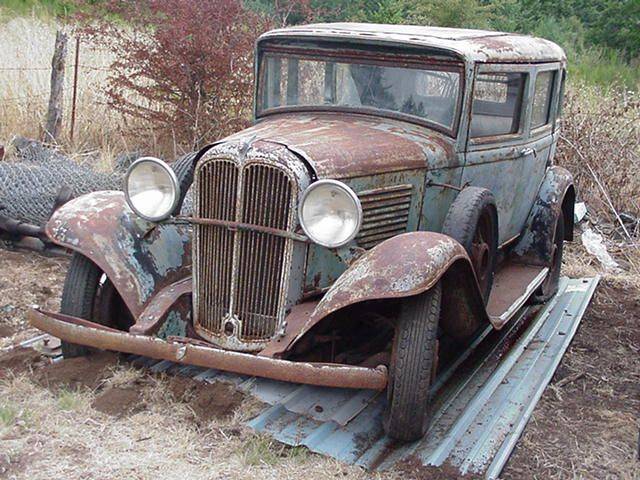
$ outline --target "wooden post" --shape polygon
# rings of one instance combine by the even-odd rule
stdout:
[[[63,107],[63,92],[64,82],[65,60],[67,49],[67,35],[61,31],[57,31],[55,43],[54,54],[52,60],[51,83],[51,87],[43,141],[56,141],[61,130]]]
[[[70,141],[73,142],[74,135],[74,131],[76,116],[77,91],[79,59],[80,43],[80,38],[78,35],[76,38],[75,52],[74,73],[73,83],[72,102],[71,118],[70,133]]]

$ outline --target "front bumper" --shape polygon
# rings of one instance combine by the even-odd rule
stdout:
[[[386,367],[367,368],[347,365],[289,361],[218,349],[212,346],[197,345],[179,341],[168,341],[149,336],[131,334],[100,325],[80,318],[38,310],[31,310],[28,314],[28,319],[32,325],[64,341],[96,348],[134,354],[186,364],[283,381],[331,387],[383,390],[387,386],[388,376]]]

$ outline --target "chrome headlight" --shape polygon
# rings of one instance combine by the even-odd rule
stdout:
[[[135,161],[129,168],[125,177],[124,191],[127,202],[131,209],[139,216],[150,221],[160,221],[170,216],[178,202],[180,193],[177,178],[171,167],[161,160],[153,157],[144,157]]]
[[[317,244],[332,248],[341,246],[349,242],[358,234],[362,221],[362,210],[360,202],[356,194],[346,184],[333,180],[320,180],[310,185],[304,193],[299,208],[299,217],[301,226],[308,237]]]

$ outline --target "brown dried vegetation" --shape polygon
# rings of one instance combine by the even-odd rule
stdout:
[[[240,0],[220,0],[204,2],[196,0],[146,0],[134,2],[112,0],[104,3],[101,18],[92,17],[84,31],[93,41],[104,46],[114,54],[107,90],[109,106],[135,120],[143,120],[153,125],[165,141],[186,145],[194,149],[205,141],[210,141],[230,133],[246,125],[251,114],[253,78],[253,48],[257,36],[270,27],[272,20],[245,8]],[[126,19],[126,26],[114,20],[114,16]]]
[[[579,199],[587,202],[590,211],[597,219],[613,223],[618,221],[614,212],[627,213],[636,217],[640,217],[640,177],[637,173],[640,166],[640,94],[619,89],[604,89],[600,87],[575,85],[569,88],[565,98],[561,134],[555,159],[557,163],[564,166],[571,171],[574,176]],[[637,228],[628,233],[638,236]]]

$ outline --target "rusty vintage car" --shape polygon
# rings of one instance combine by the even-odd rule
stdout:
[[[251,375],[324,386],[386,390],[388,404],[384,426],[391,437],[406,441],[422,437],[429,424],[430,387],[448,355],[490,325],[500,330],[526,302],[545,302],[557,290],[564,240],[572,239],[575,190],[570,173],[552,162],[559,133],[559,118],[566,64],[564,51],[547,40],[506,33],[429,27],[358,24],[318,24],[274,30],[261,36],[256,45],[255,125],[212,144],[170,166],[157,158],[139,158],[127,173],[124,191],[100,191],[71,200],[56,211],[45,228],[50,240],[73,251],[59,313],[31,311],[32,324],[62,339],[64,356],[85,355],[89,348],[114,350]]]

